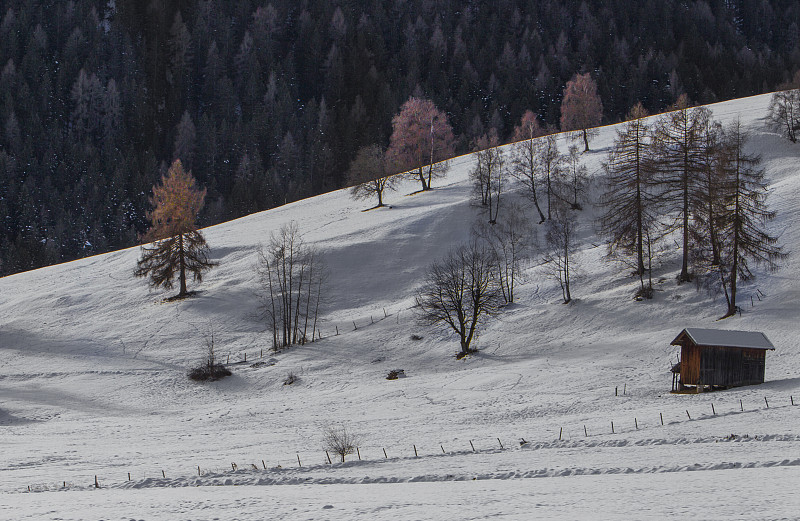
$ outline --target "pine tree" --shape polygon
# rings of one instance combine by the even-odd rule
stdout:
[[[208,259],[208,247],[202,234],[196,227],[197,216],[203,205],[206,192],[195,187],[195,181],[190,172],[185,172],[180,160],[176,159],[171,166],[166,175],[162,176],[161,184],[153,187],[153,196],[150,201],[154,208],[148,215],[152,226],[144,238],[153,241],[152,244],[142,246],[142,256],[138,262],[135,272],[136,277],[150,277],[150,286],[172,289],[174,277],[178,276],[180,288],[179,293],[175,298],[183,298],[189,295],[186,282],[187,272],[191,273],[195,281],[202,282],[202,273],[216,265]]]

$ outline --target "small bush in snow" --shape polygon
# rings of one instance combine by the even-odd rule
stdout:
[[[299,378],[294,372],[290,371],[285,378],[283,382],[283,386],[290,385],[291,385],[299,380]]]
[[[344,425],[336,427],[329,426],[324,429],[323,436],[323,448],[340,456],[343,463],[345,460],[345,456],[354,453],[361,440],[359,436],[349,431]]]

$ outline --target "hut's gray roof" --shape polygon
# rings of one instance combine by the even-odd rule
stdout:
[[[728,347],[772,350],[776,349],[763,333],[759,332],[742,331],[734,330],[721,330],[697,328],[686,328],[672,341],[671,345],[680,345],[684,336],[688,336],[695,345],[702,346],[724,346]]]

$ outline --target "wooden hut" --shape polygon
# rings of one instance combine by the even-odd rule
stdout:
[[[695,386],[699,392],[706,388],[723,388],[764,383],[766,351],[776,349],[763,333],[743,331],[694,328],[685,328],[670,344],[681,347],[680,363],[673,366],[673,391],[682,391],[688,386]]]

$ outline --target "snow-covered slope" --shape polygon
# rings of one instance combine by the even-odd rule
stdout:
[[[725,304],[690,285],[677,286],[678,250],[658,267],[659,288],[654,301],[632,301],[637,282],[603,258],[606,249],[594,233],[592,207],[582,213],[581,277],[574,284],[572,305],[560,304],[560,289],[533,265],[515,303],[481,333],[478,354],[456,362],[457,341],[450,334],[418,326],[411,309],[414,290],[429,263],[466,239],[479,213],[470,203],[472,155],[453,159],[447,178],[434,183],[435,191],[410,196],[417,186],[408,181],[386,199],[391,208],[361,212],[371,204],[351,200],[346,191],[338,191],[209,228],[204,233],[220,266],[209,272],[197,298],[171,303],[132,274],[139,252],[134,248],[0,279],[0,519],[176,518],[264,519],[267,512],[298,518],[339,519],[395,517],[425,519],[528,518],[531,512],[547,518],[644,517],[679,515],[721,519],[795,516],[800,509],[789,484],[800,484],[800,406],[800,349],[798,345],[800,284],[795,251],[799,242],[800,147],[767,130],[763,119],[770,97],[765,95],[709,106],[723,123],[738,117],[754,134],[750,147],[762,154],[770,182],[770,206],[779,213],[772,227],[791,253],[777,274],[758,272],[758,280],[739,289],[744,314],[718,323]],[[330,274],[321,340],[274,355],[257,317],[256,250],[281,226],[291,221],[323,252]],[[675,349],[668,344],[686,326],[764,331],[777,348],[767,355],[766,384],[705,395],[669,395]],[[204,356],[204,334],[211,323],[216,331],[217,351],[228,357],[235,376],[209,385],[189,382],[185,373]],[[328,466],[321,439],[324,426],[342,424],[361,436],[360,460]],[[617,128],[604,127],[583,159],[596,176]],[[408,378],[387,382],[388,370],[403,368]],[[301,377],[293,386],[282,385],[289,371]]]

